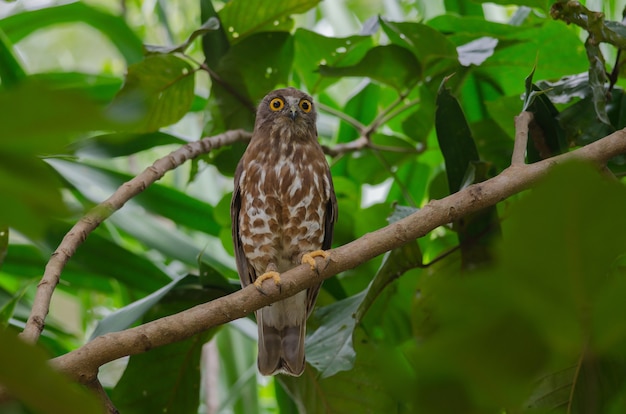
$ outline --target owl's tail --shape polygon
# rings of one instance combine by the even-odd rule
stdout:
[[[305,343],[306,311],[298,321],[289,321],[294,323],[285,325],[280,329],[275,326],[275,313],[272,307],[267,307],[257,311],[258,337],[258,366],[259,372],[263,375],[272,375],[280,373],[295,376],[299,376],[303,373],[305,366]]]

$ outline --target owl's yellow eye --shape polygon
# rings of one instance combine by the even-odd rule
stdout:
[[[280,98],[275,98],[271,100],[269,105],[271,110],[274,111],[278,111],[284,108],[284,101]]]
[[[309,100],[305,99],[302,99],[299,104],[299,105],[300,108],[303,112],[308,113],[310,112],[312,108],[312,104]]]

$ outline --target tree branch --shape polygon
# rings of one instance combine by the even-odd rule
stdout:
[[[101,365],[124,356],[145,352],[153,348],[183,340],[218,325],[243,317],[260,308],[310,287],[345,270],[351,269],[379,255],[425,235],[436,228],[491,205],[532,186],[536,181],[545,176],[552,166],[573,160],[583,160],[596,164],[600,169],[612,157],[626,152],[626,128],[577,150],[529,165],[513,165],[494,178],[468,187],[441,200],[433,200],[414,214],[331,251],[328,262],[318,259],[318,274],[307,265],[301,265],[281,275],[282,283],[280,289],[269,281],[264,286],[265,295],[261,293],[252,285],[234,293],[170,316],[156,320],[134,328],[101,336],[79,348],[52,361],[54,366],[83,383],[88,383],[96,377],[98,369]],[[0,401],[5,397],[4,392],[0,392]]]
[[[29,318],[23,331],[20,336],[25,342],[36,343],[45,325],[45,319],[48,314],[51,298],[55,288],[59,282],[61,271],[80,245],[85,241],[89,233],[93,231],[99,224],[120,208],[129,200],[144,190],[150,185],[161,178],[168,171],[176,168],[188,160],[208,152],[212,149],[249,139],[251,134],[242,130],[235,130],[187,144],[157,161],[131,180],[124,184],[106,200],[94,208],[81,218],[64,237],[62,241],[51,257],[45,268],[44,275],[39,283]]]

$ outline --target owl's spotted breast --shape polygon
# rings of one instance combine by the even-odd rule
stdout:
[[[301,257],[304,253],[322,248],[324,236],[323,218],[330,195],[330,183],[324,172],[328,168],[326,162],[320,163],[295,164],[290,157],[280,157],[275,160],[262,159],[249,161],[248,165],[244,164],[244,170],[251,173],[242,173],[239,186],[249,188],[241,202],[241,212],[239,217],[240,235],[243,248],[250,263],[258,274],[265,272],[269,263],[274,259],[278,272],[283,272],[299,264]],[[306,160],[308,156],[301,154],[297,158]],[[303,152],[299,147],[294,153]]]

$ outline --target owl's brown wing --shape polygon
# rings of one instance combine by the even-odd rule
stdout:
[[[322,244],[322,249],[327,250],[331,248],[334,230],[334,226],[338,215],[338,207],[331,174],[329,169],[327,169],[326,174],[330,187],[330,197],[326,205],[324,221],[324,238]],[[321,285],[321,283],[308,289],[307,294],[307,316],[310,314],[314,307]]]
[[[238,272],[242,286],[245,287],[256,280],[257,275],[253,267],[249,265],[244,253],[240,236],[239,216],[241,209],[241,195],[239,183],[243,168],[241,161],[236,168],[234,180],[235,185],[231,202],[232,237],[234,246],[234,251]]]

